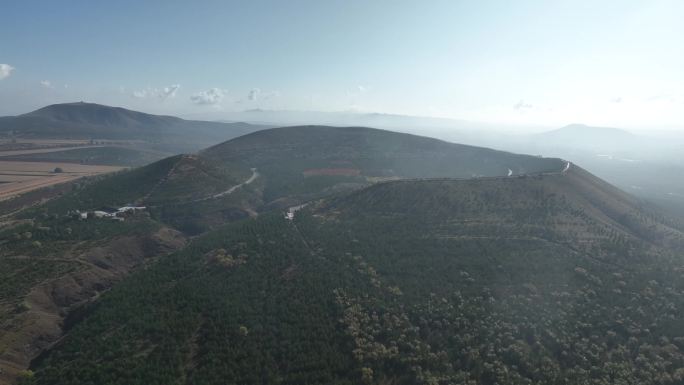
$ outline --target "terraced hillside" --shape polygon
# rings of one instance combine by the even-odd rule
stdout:
[[[684,379],[684,335],[680,327],[684,305],[684,262],[680,253],[684,235],[680,226],[641,206],[639,202],[575,166],[564,172],[535,176],[473,180],[414,180],[387,182],[314,202],[297,212],[292,222],[278,213],[232,224],[200,237],[187,248],[132,276],[97,302],[59,345],[34,362],[24,383],[43,384],[303,384],[448,384],[455,383],[508,384],[676,384]]]

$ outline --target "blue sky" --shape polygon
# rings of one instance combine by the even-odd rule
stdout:
[[[33,1],[6,1],[0,8],[0,114],[17,114],[51,103],[84,100],[153,112],[191,116],[205,114],[220,117],[221,113],[254,108],[335,111],[352,110],[446,117],[511,124],[558,125],[576,122],[627,127],[684,127],[684,22],[684,1],[455,1],[348,0],[288,1]]]

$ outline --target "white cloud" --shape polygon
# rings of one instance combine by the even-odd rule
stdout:
[[[162,90],[162,94],[164,99],[171,97],[175,97],[176,92],[177,92],[180,87],[180,84],[176,84],[166,87],[165,86]]]
[[[15,68],[11,66],[8,64],[0,64],[0,80],[1,80],[9,76],[10,76],[11,73]]]
[[[48,80],[43,80],[39,82],[43,87],[51,89],[54,88],[54,87],[50,81]]]
[[[226,95],[227,91],[222,89],[216,88],[211,88],[211,89],[193,94],[190,99],[194,104],[201,105],[218,105],[223,99]]]
[[[133,91],[132,96],[139,98],[155,98],[163,101],[167,99],[175,97],[178,90],[181,86],[178,84],[174,84],[160,89],[158,88],[147,87],[147,88],[141,90]]]

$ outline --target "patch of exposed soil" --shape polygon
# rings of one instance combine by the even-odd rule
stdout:
[[[26,369],[34,358],[60,340],[66,330],[65,319],[69,313],[90,302],[109,289],[136,268],[152,258],[165,255],[179,249],[185,245],[185,238],[177,231],[167,228],[163,228],[152,234],[116,238],[103,245],[91,248],[78,255],[76,259],[83,261],[85,267],[61,277],[44,282],[34,287],[25,299],[25,309],[3,325],[3,329],[0,333],[0,385],[11,384],[22,370]]]

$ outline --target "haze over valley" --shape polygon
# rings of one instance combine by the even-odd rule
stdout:
[[[203,0],[197,3],[160,1],[101,3],[78,1],[17,2],[0,7],[0,140],[0,385],[48,385],[375,384],[379,385],[516,384],[684,384],[684,88],[681,14],[684,8],[676,1],[501,1],[247,2]]]

